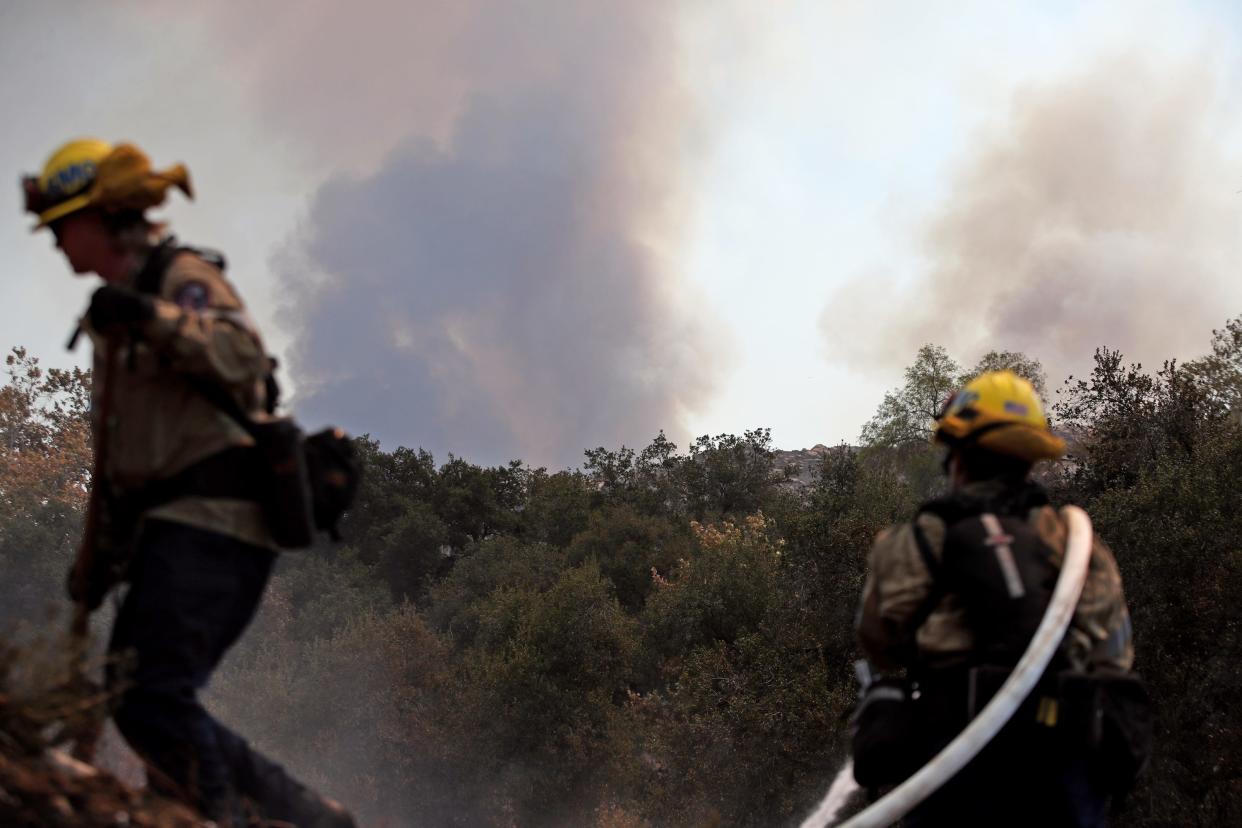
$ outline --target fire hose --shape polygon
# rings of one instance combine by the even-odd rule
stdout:
[[[978,754],[1004,726],[1027,697],[1041,677],[1063,638],[1072,618],[1087,575],[1093,543],[1093,531],[1089,516],[1079,507],[1067,506],[1060,511],[1068,526],[1067,548],[1055,588],[1047,609],[1025,652],[1002,687],[975,719],[948,745],[917,772],[886,795],[843,824],[839,828],[881,828],[896,822],[947,782]],[[826,828],[852,789],[852,760],[848,760],[820,805],[802,824],[802,828]]]

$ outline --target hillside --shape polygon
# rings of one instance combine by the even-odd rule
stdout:
[[[921,410],[894,391],[863,446],[775,451],[765,429],[698,439],[682,450],[660,435],[644,448],[590,449],[581,468],[556,472],[519,463],[491,467],[358,440],[368,471],[357,502],[343,523],[345,543],[283,555],[258,617],[218,672],[205,700],[218,717],[321,791],[347,804],[364,825],[529,826],[611,828],[721,824],[760,827],[798,824],[845,758],[845,723],[854,704],[854,617],[870,544],[879,530],[903,519],[943,483],[939,454],[929,443]],[[1059,427],[1076,436],[1069,462],[1049,465],[1040,476],[1055,501],[1081,503],[1117,556],[1132,617],[1139,667],[1156,702],[1156,751],[1149,770],[1112,825],[1237,825],[1242,814],[1242,767],[1233,736],[1242,730],[1239,626],[1242,448],[1236,385],[1192,364],[1149,373],[1101,350],[1091,376],[1063,387],[1052,412]],[[0,616],[30,620],[58,601],[76,533],[80,488],[65,484],[82,464],[72,418],[32,425],[18,415],[0,425],[26,435],[19,461],[0,464],[0,583],[7,589]],[[85,824],[113,806],[146,820],[145,804],[104,775],[81,777],[32,743],[5,735],[0,824]],[[6,711],[0,733],[9,734],[22,717]]]

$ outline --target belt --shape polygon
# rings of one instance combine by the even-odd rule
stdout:
[[[252,447],[234,447],[214,454],[170,477],[152,481],[119,497],[120,505],[125,512],[136,516],[173,501],[189,497],[262,501],[266,495],[267,474],[257,451]]]

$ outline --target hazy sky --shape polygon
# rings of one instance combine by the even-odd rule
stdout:
[[[1235,274],[1242,242],[1241,15],[1228,3],[581,2],[577,0],[217,4],[190,11],[154,3],[13,3],[0,5],[0,103],[7,114],[0,168],[32,173],[59,142],[80,134],[141,143],[159,166],[183,160],[195,179],[197,202],[175,201],[165,212],[182,238],[226,251],[231,273],[290,375],[296,410],[313,426],[330,420],[383,440],[494,463],[513,457],[555,465],[575,465],[588,445],[642,444],[662,428],[684,446],[687,436],[769,426],[779,447],[852,440],[920,343],[934,340],[968,363],[990,348],[1020,348],[1045,361],[1052,385],[1088,365],[1095,345],[1114,345],[1146,363],[1201,353],[1213,327],[1242,312],[1242,282]],[[29,235],[15,186],[9,222],[0,222],[3,344],[25,344],[52,365],[87,359],[61,350],[92,283],[72,278],[45,234]]]

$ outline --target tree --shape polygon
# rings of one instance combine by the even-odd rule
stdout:
[[[622,503],[604,507],[592,513],[587,528],[574,537],[567,549],[568,560],[573,566],[589,560],[595,561],[602,574],[613,583],[620,605],[632,611],[640,609],[651,589],[655,575],[668,575],[678,560],[689,556],[693,539],[688,524],[661,516],[641,513],[629,504]]]
[[[365,471],[354,503],[341,521],[341,533],[364,562],[375,565],[387,547],[394,525],[411,507],[412,503],[430,501],[437,477],[433,456],[423,450],[414,451],[403,447],[391,452],[382,451],[377,442],[364,435],[355,439],[360,461]]]
[[[541,592],[555,582],[566,566],[564,550],[541,543],[527,543],[511,536],[498,536],[469,546],[448,574],[431,588],[428,615],[435,627],[451,634],[463,646],[470,644],[478,630],[484,603],[495,593],[503,589],[516,589]]]
[[[600,772],[612,738],[610,724],[625,696],[638,641],[636,623],[615,601],[610,585],[590,563],[565,570],[547,590],[505,589],[486,604],[491,608],[499,600],[503,606],[482,614],[481,644],[464,657],[459,708],[479,792],[496,804],[491,824],[536,824],[581,825],[607,782]],[[500,630],[488,629],[499,618]]]
[[[591,513],[592,492],[588,479],[580,472],[563,471],[552,474],[541,468],[531,472],[527,481],[527,498],[523,513],[524,533],[527,538],[562,547],[587,526]]]
[[[676,453],[678,447],[661,432],[640,453],[624,446],[614,452],[601,447],[585,451],[584,472],[589,483],[601,500],[628,503],[647,513],[666,513],[677,508],[679,496],[673,474],[682,460]]]
[[[432,499],[437,515],[448,527],[449,544],[458,551],[473,542],[479,542],[491,536],[513,531],[519,525],[519,512],[524,502],[528,471],[518,460],[502,467],[482,468],[450,455],[449,461],[439,470],[432,493]]]
[[[1020,352],[992,350],[986,353],[972,369],[962,374],[958,381],[958,386],[964,386],[981,374],[992,371],[1008,370],[1028,380],[1042,400],[1046,400],[1046,374],[1039,360],[1027,356]]]
[[[719,525],[692,524],[698,548],[692,557],[680,561],[669,575],[659,579],[642,612],[647,658],[663,656],[676,659],[697,648],[718,641],[731,644],[740,636],[756,630],[780,600],[783,540],[776,538],[773,525],[759,513],[745,518],[739,523],[727,521]]]
[[[79,370],[44,369],[24,348],[14,348],[5,360],[9,381],[0,390],[0,583],[7,585],[0,620],[37,617],[46,606],[60,595],[64,577],[78,542],[92,465],[89,413],[90,373]]]
[[[442,550],[447,548],[449,530],[427,502],[410,501],[403,513],[389,524],[378,559],[378,570],[391,589],[394,600],[416,599],[421,597],[430,580],[446,561]]]
[[[1210,354],[1186,364],[1183,369],[1203,388],[1209,393],[1214,401],[1235,413],[1242,411],[1242,315],[1228,321],[1224,329],[1214,330]]]
[[[1186,373],[1170,362],[1156,375],[1147,374],[1140,364],[1128,364],[1119,351],[1103,348],[1096,351],[1092,374],[1086,379],[1069,378],[1054,409],[1060,423],[1072,436],[1069,454],[1076,462],[1066,471],[1079,491],[1093,494],[1110,489],[1129,487],[1176,444],[1183,444],[1183,450],[1189,450],[1186,418],[1194,419],[1202,412],[1205,395]]]
[[[871,446],[903,447],[928,441],[936,418],[951,393],[956,389],[962,369],[941,346],[927,344],[920,348],[913,364],[905,369],[905,385],[886,394],[875,415],[863,428],[861,438],[864,445]]]
[[[690,454],[677,467],[677,477],[687,517],[697,520],[714,519],[725,516],[744,516],[761,510],[783,477],[774,467],[770,429],[747,430],[741,437],[729,434],[699,437],[690,447]]]

